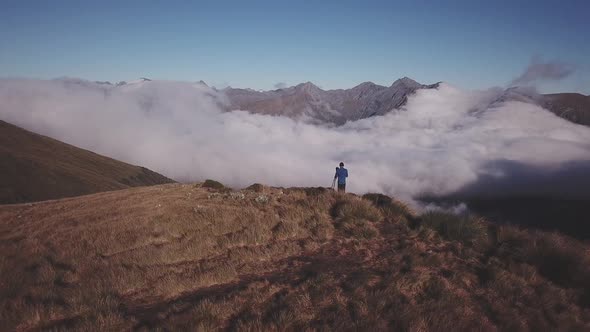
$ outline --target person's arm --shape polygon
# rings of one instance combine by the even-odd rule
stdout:
[[[348,176],[348,170],[346,170],[345,175],[346,179]]]
[[[336,172],[334,178],[335,180],[338,176],[338,168],[336,168]]]

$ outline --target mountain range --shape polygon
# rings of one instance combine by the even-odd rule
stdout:
[[[249,89],[235,89],[229,88],[223,90],[229,98],[232,108],[246,110],[256,113],[286,116],[291,118],[307,120],[313,122],[328,122],[339,124],[373,116],[383,115],[404,105],[408,97],[419,89],[430,89],[438,87],[438,83],[429,85],[421,84],[409,78],[405,77],[395,81],[391,86],[387,87],[370,82],[364,82],[350,89],[323,90],[310,82],[303,83],[289,88],[261,92]]]
[[[284,116],[297,120],[317,124],[341,125],[346,122],[382,115],[398,110],[404,106],[410,96],[420,89],[437,89],[441,82],[430,84],[423,84],[407,77],[395,80],[389,87],[369,82],[365,82],[348,89],[324,90],[310,82],[306,82],[290,87],[265,91],[243,88],[228,87],[223,89],[210,88],[219,93],[220,103],[225,111],[242,110],[257,114]],[[569,121],[590,127],[590,96],[577,93],[540,94],[530,88],[510,87],[500,92],[498,98],[493,102],[519,101],[538,105]],[[68,78],[66,82],[81,85],[98,84],[102,89],[136,87],[163,82],[144,78],[133,81],[116,83],[104,82],[92,82]],[[186,83],[203,87],[209,87],[204,81]]]

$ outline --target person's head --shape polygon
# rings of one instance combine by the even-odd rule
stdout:
[[[342,162],[340,162],[339,166],[342,167],[344,167],[344,163]]]

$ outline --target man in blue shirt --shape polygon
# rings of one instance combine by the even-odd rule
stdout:
[[[340,167],[336,169],[336,173],[334,179],[338,178],[338,191],[341,192],[345,192],[346,182],[346,178],[348,177],[348,173],[347,169],[344,168],[344,164],[342,161],[339,165]]]

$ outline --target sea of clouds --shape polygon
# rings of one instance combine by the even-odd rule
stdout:
[[[238,189],[256,182],[277,186],[331,186],[336,165],[343,160],[349,171],[348,189],[355,193],[380,192],[410,201],[421,195],[447,195],[458,191],[485,178],[487,182],[510,177],[510,167],[499,167],[507,162],[534,169],[548,170],[537,174],[541,178],[573,163],[590,162],[590,128],[571,123],[536,105],[515,101],[493,102],[502,94],[503,88],[480,91],[465,90],[443,83],[436,89],[419,90],[402,109],[385,115],[347,123],[342,126],[318,126],[283,117],[258,115],[242,111],[224,111],[227,101],[223,93],[197,83],[162,81],[139,82],[118,87],[71,79],[46,80],[2,79],[0,83],[0,119],[38,133],[123,161],[144,166],[179,181],[194,182],[212,178]]]

